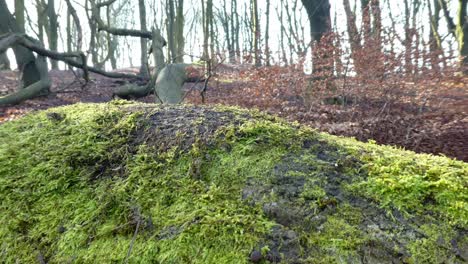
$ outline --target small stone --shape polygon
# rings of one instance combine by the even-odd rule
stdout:
[[[293,240],[297,238],[297,236],[296,232],[293,231],[293,230],[289,230],[285,232],[284,237],[284,238],[289,240]]]
[[[263,257],[260,251],[256,250],[254,250],[250,255],[250,261],[254,263],[259,263],[262,259]]]
[[[60,225],[57,229],[58,233],[64,233],[66,230],[66,228],[62,225]]]
[[[62,121],[64,118],[61,114],[53,112],[50,112],[46,114],[47,118],[51,120],[58,121]]]

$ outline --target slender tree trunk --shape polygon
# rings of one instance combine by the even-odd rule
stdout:
[[[429,44],[430,55],[429,61],[430,59],[432,69],[436,71],[440,71],[439,61],[440,63],[439,56],[443,53],[442,48],[442,42],[439,33],[439,28],[440,12],[441,8],[438,0],[433,0],[434,6],[433,8],[430,0],[428,2],[428,8],[429,18],[431,23],[430,27]]]
[[[90,31],[89,40],[89,50],[88,50],[91,55],[91,60],[93,65],[98,68],[100,67],[99,64],[98,54],[96,46],[97,29],[97,25],[94,12],[90,6],[90,0],[85,0],[85,7]]]
[[[265,12],[266,18],[265,39],[265,56],[266,66],[270,66],[270,52],[269,39],[270,33],[269,35],[270,17],[270,7],[271,5],[270,0],[266,0],[266,14]]]
[[[284,10],[284,5],[283,0],[281,0],[280,8],[279,12],[277,7],[277,16],[280,22],[280,39],[279,37],[281,53],[280,56],[280,61],[283,61],[284,65],[287,66],[288,66],[288,61],[286,52],[285,48],[285,44],[284,40],[285,36],[285,31],[283,19],[284,18],[283,14],[284,14],[283,8]]]
[[[344,7],[347,20],[347,30],[349,38],[349,42],[351,47],[351,57],[352,55],[355,70],[358,75],[362,75],[362,69],[360,63],[362,58],[361,57],[362,52],[361,39],[356,24],[356,18],[355,14],[351,9],[350,5],[349,0],[343,0]]]
[[[141,58],[140,75],[141,75],[146,78],[149,78],[148,60],[147,40],[144,38],[140,38],[141,54]],[[145,1],[143,0],[139,0],[139,5],[140,25],[140,29],[144,31],[147,31],[146,18],[146,12]]]
[[[238,9],[237,4],[237,0],[233,0],[232,2],[233,8],[232,17],[233,15],[233,37],[235,44],[235,49],[237,60],[238,61],[240,61],[241,52],[240,39],[240,26]]]
[[[207,15],[207,9],[205,4],[205,0],[201,0],[202,6],[202,16],[203,36],[203,53],[202,57],[206,60],[210,59],[209,58],[208,46],[209,44],[209,29]]]
[[[371,0],[372,22],[372,37],[374,44],[378,50],[379,54],[381,51],[381,45],[382,45],[381,41],[382,35],[381,37],[382,29],[382,20],[381,15],[380,0]]]
[[[50,31],[49,40],[49,44],[50,50],[55,51],[57,51],[58,45],[58,28],[57,15],[55,11],[55,0],[48,0],[47,13],[47,15],[49,19],[49,33]],[[51,65],[52,69],[58,69],[58,65],[57,61],[53,60],[51,60]]]
[[[258,5],[257,0],[251,0],[252,28],[253,51],[254,55],[254,62],[257,67],[261,66],[261,62],[260,47],[259,49],[260,43],[260,24],[258,12]]]
[[[215,59],[214,45],[214,41],[213,18],[213,4],[212,0],[202,0],[202,10],[203,32],[203,57],[206,61]]]
[[[223,0],[223,16],[221,20],[226,37],[226,41],[228,53],[229,60],[230,64],[235,62],[235,56],[233,44],[234,43],[233,36],[231,31],[232,21],[228,12],[228,8],[226,0]]]
[[[106,36],[108,47],[108,52],[107,56],[104,60],[104,64],[106,62],[105,61],[109,60],[111,64],[111,67],[114,71],[117,67],[116,62],[117,61],[116,54],[118,46],[117,38],[111,34],[107,32]],[[106,14],[107,14],[107,20],[109,25],[111,25],[115,24],[115,20],[114,18],[116,14],[113,14],[114,10],[113,10],[112,6],[108,6]],[[150,77],[148,76],[142,75],[145,77]]]
[[[174,30],[175,18],[175,10],[174,1],[172,0],[167,0],[166,2],[167,14],[167,36],[168,48],[167,57],[170,63],[174,63],[177,55],[176,49],[176,45],[175,36],[176,34]]]
[[[175,30],[176,34],[175,35],[176,53],[177,55],[175,59],[176,64],[177,63],[183,63],[184,59],[185,49],[184,26],[185,25],[184,10],[184,0],[178,0],[176,9]]]
[[[214,21],[213,4],[213,0],[207,0],[207,16],[208,30],[210,37],[210,57],[212,61],[216,60],[217,56],[216,57],[215,46],[216,36],[214,26]]]
[[[404,16],[405,22],[404,26],[405,36],[404,42],[405,50],[405,70],[407,75],[411,75],[412,73],[412,63],[411,54],[412,50],[411,46],[412,40],[412,35],[410,25],[410,14],[411,14],[408,0],[404,0],[405,12],[405,18]]]

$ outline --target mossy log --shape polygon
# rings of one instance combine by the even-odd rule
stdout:
[[[31,114],[19,120],[0,124],[0,133],[0,258],[5,263],[35,263],[39,257],[44,263],[253,263],[466,263],[468,259],[468,193],[467,186],[468,164],[444,157],[422,154],[325,134],[258,112],[225,107],[179,106],[128,103],[123,101],[114,101],[107,104],[78,104]]]

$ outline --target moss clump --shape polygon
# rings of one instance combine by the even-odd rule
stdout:
[[[468,224],[468,166],[464,162],[426,154],[418,154],[408,151],[402,151],[392,147],[378,146],[372,143],[367,144],[352,142],[345,143],[361,161],[363,165],[360,169],[365,177],[357,177],[349,188],[378,202],[382,207],[397,209],[408,216],[415,215],[433,217],[447,221],[451,225],[466,228]]]
[[[164,106],[133,104],[118,101],[108,104],[79,104],[31,114],[19,120],[0,125],[0,222],[0,259],[6,263],[33,262],[40,258],[49,263],[103,263],[128,261],[134,263],[248,263],[252,251],[261,252],[263,262],[297,262],[308,263],[359,262],[363,260],[428,262],[465,260],[461,250],[466,246],[466,180],[467,164],[445,158],[416,154],[318,133],[258,112],[226,107]]]

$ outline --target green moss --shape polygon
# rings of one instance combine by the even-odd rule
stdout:
[[[451,241],[454,237],[455,233],[450,227],[431,224],[432,225],[424,225],[420,227],[420,231],[424,236],[424,238],[418,239],[410,243],[408,247],[411,253],[411,257],[409,260],[410,263],[455,263],[455,258],[451,250]]]
[[[419,154],[409,151],[405,151],[387,146],[380,146],[370,143],[359,143],[350,139],[337,138],[339,143],[361,161],[362,165],[359,172],[364,177],[356,177],[354,182],[349,189],[377,201],[382,207],[390,209],[394,208],[405,213],[409,217],[413,215],[423,216],[435,215],[436,218],[448,221],[451,225],[466,228],[468,224],[468,165],[460,161],[427,154]]]
[[[358,253],[361,248],[368,240],[367,235],[358,227],[361,222],[360,210],[346,204],[340,206],[334,214],[329,216],[324,223],[319,226],[315,231],[304,233],[302,239],[306,241],[307,247],[312,249],[312,253],[309,259],[310,263],[350,263],[359,262],[359,257]]]
[[[131,151],[132,133],[140,126],[137,114],[119,110],[121,102],[105,105],[78,105],[60,108],[29,116],[19,121],[1,126],[0,189],[3,199],[0,231],[3,259],[10,263],[19,258],[33,262],[39,253],[52,263],[121,261],[125,259],[135,231],[139,226],[129,259],[134,262],[184,263],[190,260],[194,263],[208,263],[245,262],[250,251],[268,231],[273,222],[262,216],[260,208],[248,206],[241,200],[240,193],[247,178],[264,178],[286,150],[279,138],[288,127],[279,126],[268,129],[266,123],[244,125],[240,130],[241,136],[232,139],[230,149],[205,149],[196,143],[188,153],[178,153],[176,147],[160,154],[153,148],[145,145],[135,146]],[[64,117],[60,122],[48,119],[47,114],[52,112]],[[193,166],[198,166],[202,177],[193,177]],[[267,150],[266,142],[277,142],[278,147]]]
[[[467,218],[466,163],[428,155],[422,155],[317,133],[309,129],[290,124],[259,112],[221,106],[215,106],[213,111],[229,112],[238,122],[218,127],[208,141],[198,130],[208,121],[208,114],[186,122],[187,130],[175,131],[166,149],[157,145],[165,138],[152,139],[154,123],[169,120],[145,119],[163,111],[184,111],[184,106],[173,107],[132,104],[120,100],[107,104],[79,104],[32,114],[19,120],[0,125],[0,222],[0,259],[7,263],[36,262],[39,255],[49,263],[104,263],[125,261],[128,254],[130,263],[247,263],[250,252],[257,247],[264,256],[279,248],[265,244],[273,226],[278,226],[274,217],[267,216],[262,207],[262,202],[276,202],[298,209],[284,212],[307,213],[302,221],[291,226],[299,235],[303,261],[314,263],[352,262],[359,260],[362,248],[370,239],[363,226],[364,212],[355,205],[342,202],[342,198],[354,195],[374,200],[389,212],[395,209],[425,220],[421,234],[408,248],[415,259],[434,249],[431,260],[451,260],[450,252],[443,249],[457,232],[455,228],[466,228]],[[254,202],[243,200],[242,195],[247,185],[258,183],[260,187],[282,188],[286,195],[261,189]],[[283,178],[292,179],[291,186],[280,186]],[[183,149],[177,142],[190,142],[189,149]],[[445,232],[442,245],[437,233]],[[431,224],[442,222],[443,230]],[[340,197],[334,197],[330,189],[340,193]]]

